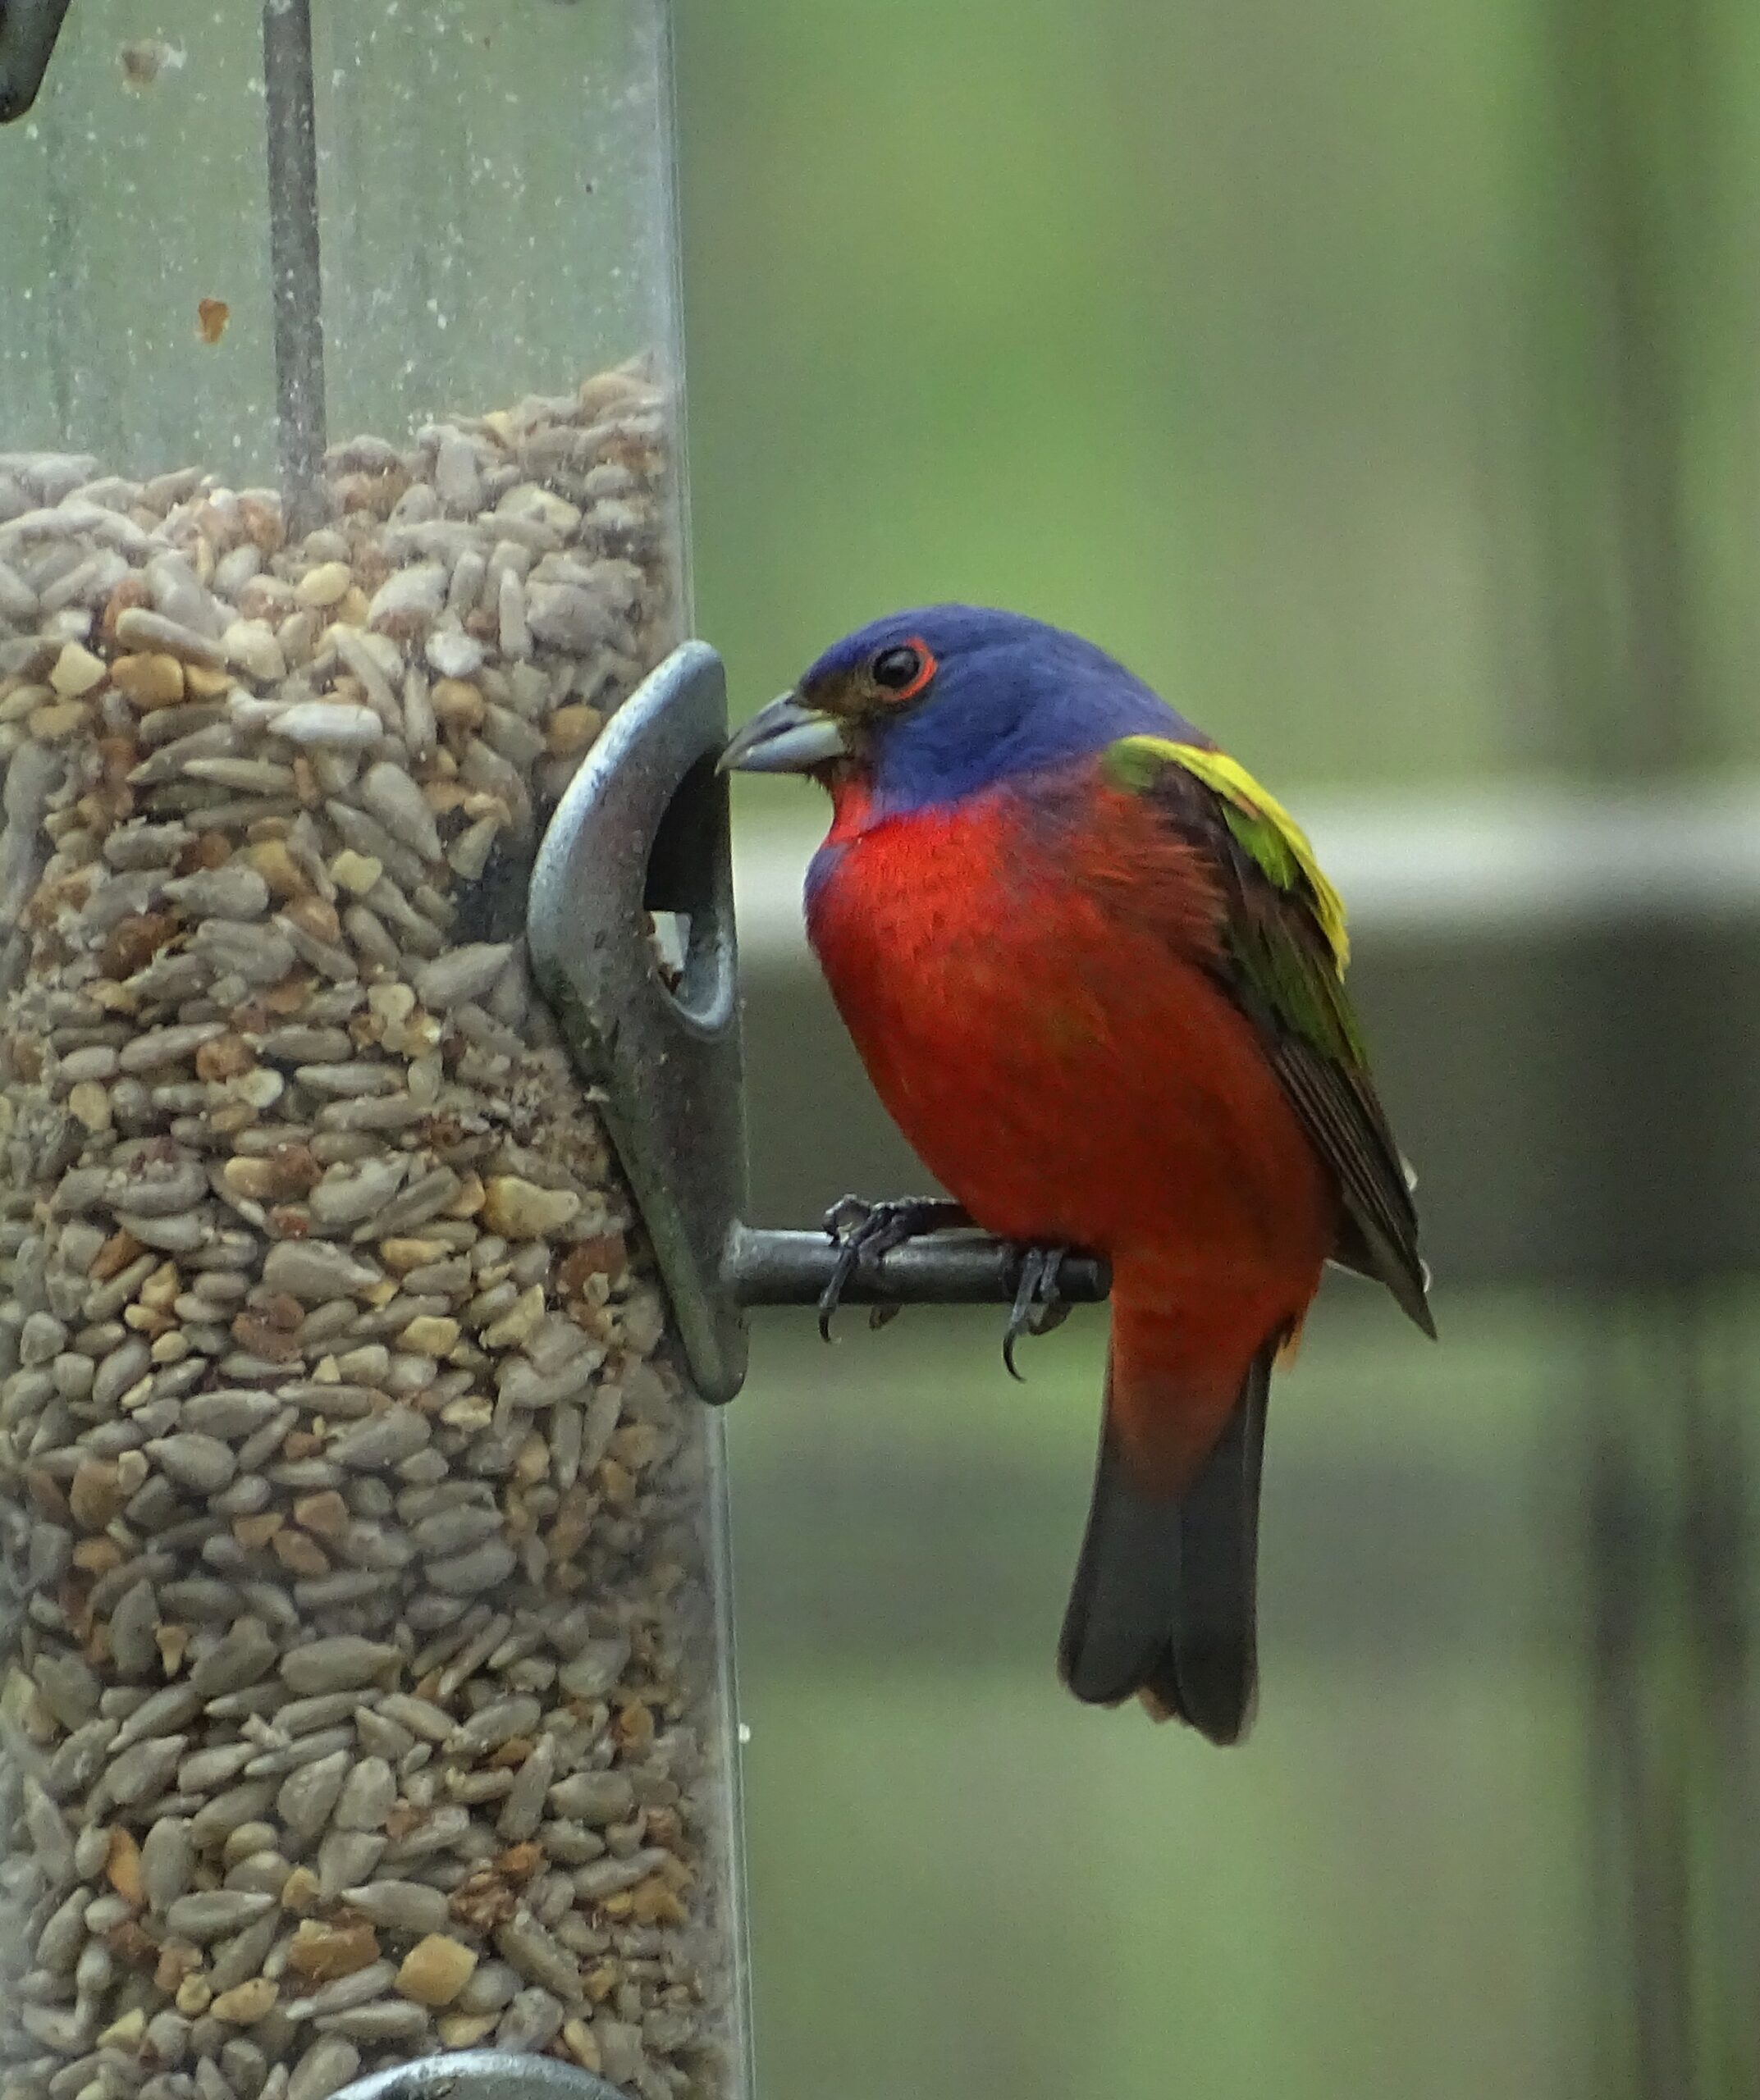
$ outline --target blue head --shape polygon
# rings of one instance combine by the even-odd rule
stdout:
[[[895,811],[956,801],[994,784],[1093,753],[1120,737],[1147,733],[1207,745],[1210,742],[1112,657],[1076,635],[1017,614],[953,604],[896,614],[871,623],[832,646],[806,672],[795,690],[760,712],[732,740],[721,763],[726,769],[809,772],[828,781],[858,777],[880,810]]]

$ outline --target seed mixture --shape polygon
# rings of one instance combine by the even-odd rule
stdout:
[[[0,2100],[322,2100],[355,2075],[447,2047],[551,2051],[648,2100],[724,2093],[730,2084],[726,1733],[709,1558],[713,1468],[703,1414],[660,1350],[665,1315],[601,1134],[528,977],[521,938],[528,866],[546,815],[612,707],[678,637],[679,584],[661,392],[625,367],[559,398],[424,428],[410,450],[360,438],[330,454],[333,522],[288,545],[277,499],[190,469],[136,484],[68,455],[0,455],[0,1813],[14,1837],[0,1869]]]

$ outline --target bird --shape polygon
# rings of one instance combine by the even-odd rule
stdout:
[[[721,769],[807,774],[829,791],[832,821],[805,877],[806,929],[836,1006],[882,1103],[962,1217],[1026,1250],[1090,1249],[1110,1262],[1112,1289],[1102,1427],[1092,1498],[1058,1650],[1060,1675],[1079,1701],[1183,1720],[1218,1746],[1241,1740],[1255,1710],[1258,1506],[1271,1372],[1293,1349],[1328,1262],[1380,1281],[1418,1327],[1434,1337],[1410,1174],[1387,1124],[1344,980],[1349,952],[1344,906],[1296,820],[1246,769],[1115,658],[1079,635],[1013,612],[942,603],[880,618],[839,641],[730,738]],[[879,1251],[949,1208],[907,1199],[861,1209]]]

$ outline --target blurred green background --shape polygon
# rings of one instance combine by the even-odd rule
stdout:
[[[942,596],[1020,606],[1095,633],[1256,762],[1295,782],[1415,782],[1621,760],[1598,732],[1630,674],[1620,509],[1654,481],[1691,556],[1699,690],[1645,696],[1673,718],[1674,753],[1703,762],[1760,757],[1760,724],[1739,669],[1754,657],[1754,345],[1760,315],[1752,211],[1760,188],[1760,16],[1721,0],[1444,0],[1418,11],[1376,0],[1315,9],[1281,0],[1228,7],[1194,0],[883,0],[830,7],[679,0],[681,127],[700,608],[743,692],[772,692],[833,637],[875,612]]]
[[[744,709],[784,687],[830,638],[892,606],[954,596],[1019,607],[1095,635],[1313,815],[1359,908],[1359,982],[1429,1220],[1443,1344],[1432,1351],[1366,1294],[1337,1285],[1275,1406],[1267,1496],[1262,1718],[1239,1756],[1062,1697],[1050,1656],[1086,1494],[1103,1337],[1090,1314],[1033,1353],[1024,1392],[1002,1376],[993,1322],[924,1312],[823,1352],[807,1322],[768,1316],[733,1424],[761,2079],[772,2100],[1193,2095],[1195,2100],[1751,2096],[1757,2084],[1753,1593],[1746,1441],[1760,1357],[1752,1299],[1758,994],[1756,609],[1760,19],[1744,7],[1552,0],[1215,5],[1209,0],[886,0],[830,8],[681,0],[680,105],[697,607]],[[758,1209],[798,1222],[843,1189],[912,1185],[797,952],[747,921]],[[793,877],[818,814],[794,783],[741,783],[740,824]],[[1432,894],[1433,839],[1460,831],[1465,866]],[[1564,819],[1605,813],[1593,851]]]

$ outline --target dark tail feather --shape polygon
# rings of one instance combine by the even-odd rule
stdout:
[[[1269,1345],[1255,1358],[1220,1440],[1182,1493],[1154,1495],[1131,1478],[1109,1427],[1103,1433],[1092,1504],[1059,1647],[1060,1673],[1079,1700],[1112,1705],[1141,1691],[1158,1714],[1181,1718],[1220,1746],[1240,1741],[1252,1718],[1256,1683],[1255,1602],[1258,1510],[1269,1383],[1276,1346]]]

